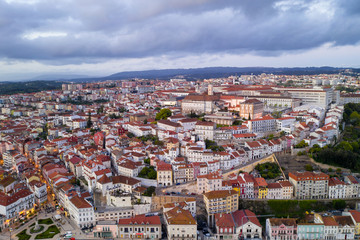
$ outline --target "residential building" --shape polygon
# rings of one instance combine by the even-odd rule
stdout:
[[[69,211],[70,217],[80,228],[93,226],[95,222],[94,208],[93,207],[88,201],[83,198],[78,196],[75,196],[70,199],[69,207]]]
[[[119,232],[118,237],[121,239],[161,239],[161,222],[159,216],[136,215],[135,217],[129,218],[119,219],[118,224],[118,228]]]
[[[118,228],[117,221],[109,220],[105,221],[98,221],[96,225],[93,230],[93,234],[95,238],[108,238],[106,239],[113,238],[118,238]]]
[[[342,199],[347,197],[346,192],[347,194],[347,189],[349,185],[345,183],[338,178],[336,177],[334,177],[329,179],[328,188],[329,188],[328,193],[330,199]]]
[[[276,119],[268,115],[267,115],[263,117],[250,120],[247,121],[242,124],[246,125],[248,128],[250,133],[265,133],[272,132],[276,131],[277,127],[276,123]]]
[[[354,224],[355,224],[355,238],[360,236],[360,212],[357,210],[350,210],[347,212],[343,212],[343,215],[346,216],[351,216],[352,219]]]
[[[288,181],[279,181],[280,184],[282,188],[282,199],[291,199],[293,196],[293,185]]]
[[[324,226],[324,230],[323,239],[328,240],[335,240],[337,239],[338,229],[338,224],[333,217],[334,216],[322,216],[319,214],[315,214],[315,223],[322,223]]]
[[[267,239],[272,240],[297,240],[297,226],[296,219],[294,218],[268,218],[266,221],[266,233]]]
[[[296,198],[301,199],[323,199],[328,197],[329,176],[321,172],[309,172],[289,172],[289,180],[294,187],[294,194]]]
[[[202,194],[211,191],[221,190],[222,188],[222,178],[221,174],[218,173],[220,172],[212,172],[210,173],[205,175],[201,175],[197,176],[197,190],[198,194]]]
[[[280,183],[268,183],[267,190],[268,188],[268,192],[266,198],[269,199],[283,199],[283,194],[282,196],[283,189]]]
[[[208,216],[208,222],[209,226],[213,227],[215,223],[214,215],[217,213],[230,213],[236,211],[238,208],[238,203],[239,201],[238,196],[238,192],[234,190],[216,190],[218,191],[214,191],[206,192],[204,195],[204,200],[206,209]]]
[[[198,136],[199,140],[214,140],[214,133],[216,128],[216,124],[212,122],[198,122],[195,126],[195,134]]]
[[[336,239],[342,240],[353,239],[354,239],[355,235],[355,223],[352,218],[351,216],[333,216],[338,225],[338,233]]]
[[[28,189],[23,189],[11,195],[7,195],[3,193],[0,193],[0,214],[6,216],[7,219],[10,219],[14,217],[19,217],[20,214],[26,214],[26,211],[28,211],[34,208],[35,199],[34,198],[34,194]]]
[[[179,207],[176,207],[164,213],[165,222],[167,231],[168,239],[169,240],[180,240],[184,239],[191,240],[196,240],[197,238],[197,225],[196,221],[189,211],[183,209]]]
[[[264,108],[264,104],[263,102],[258,100],[259,99],[248,99],[242,102],[239,102],[235,105],[230,105],[228,108],[229,111],[234,111],[238,112],[240,117],[244,119],[250,119],[261,118],[263,114]]]
[[[224,239],[237,240],[238,238],[236,233],[235,232],[235,223],[233,217],[231,213],[219,213],[215,214],[215,226],[216,234],[215,232],[216,239]]]
[[[173,183],[173,173],[171,164],[169,164],[161,161],[157,163],[157,180],[158,186],[171,186]]]

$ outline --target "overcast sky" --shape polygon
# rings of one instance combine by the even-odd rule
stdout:
[[[214,66],[234,66],[238,67],[255,66],[283,67],[312,66],[360,67],[360,0],[354,0],[217,0],[0,0],[0,81],[26,79],[39,75],[52,73],[73,74],[82,74],[94,76],[105,75],[123,71],[172,68],[190,68]]]

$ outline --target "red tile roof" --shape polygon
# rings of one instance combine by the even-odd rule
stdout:
[[[139,225],[159,225],[161,224],[160,217],[158,216],[149,216],[141,215],[137,215],[131,218],[119,219],[118,225],[134,225],[136,224]]]
[[[75,196],[69,200],[71,201],[71,202],[75,207],[79,209],[84,208],[92,208],[92,206],[84,199],[77,196]]]

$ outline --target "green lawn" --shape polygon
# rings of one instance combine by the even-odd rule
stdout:
[[[46,219],[40,219],[38,220],[38,224],[42,224],[49,225],[54,223],[52,219],[48,218]]]
[[[42,233],[37,235],[35,238],[36,239],[49,239],[53,238],[56,234],[60,233],[60,231],[55,225],[51,225],[51,227],[50,225],[46,231]]]
[[[26,234],[26,230],[28,229],[25,229],[16,235],[18,238],[18,240],[28,240],[32,237],[30,235]]]

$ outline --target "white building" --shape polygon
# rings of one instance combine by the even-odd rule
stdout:
[[[276,121],[274,118],[268,115],[263,117],[246,121],[245,123],[244,121],[244,125],[246,125],[251,133],[263,133],[272,132],[276,131],[277,126]]]
[[[69,204],[69,211],[70,217],[80,228],[93,226],[95,222],[94,209],[92,205],[86,200],[77,196],[71,198]]]
[[[197,238],[197,225],[196,221],[189,211],[178,207],[176,207],[164,213],[166,228],[167,228],[168,240],[179,240],[183,239],[192,240],[196,240]]]
[[[214,140],[214,134],[216,126],[215,123],[211,122],[198,122],[195,126],[195,134],[197,135],[200,140]]]
[[[159,216],[154,216],[138,215],[131,218],[121,219],[120,218],[118,222],[119,236],[120,239],[133,239],[137,238],[146,239],[161,239],[161,222]]]
[[[14,217],[18,217],[20,213],[24,213],[29,210],[33,208],[35,203],[34,199],[34,195],[30,190],[26,189],[17,192],[10,196],[9,195],[1,194],[0,197],[0,214],[6,216],[7,220]]]

